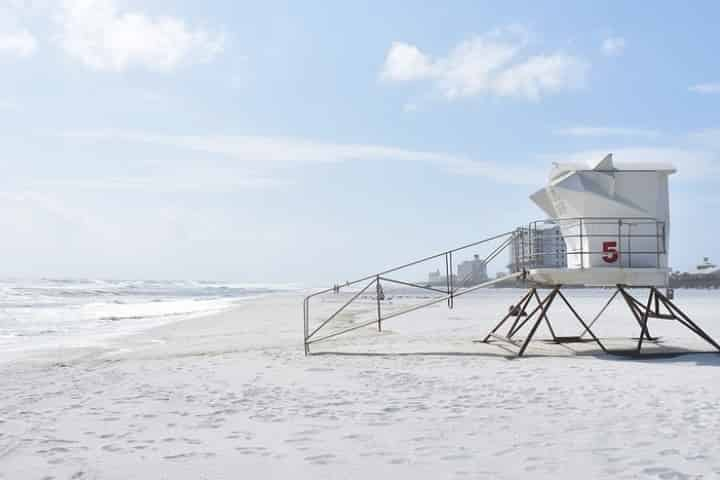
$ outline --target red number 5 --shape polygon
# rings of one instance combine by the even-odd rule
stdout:
[[[607,241],[603,243],[603,252],[605,255],[601,258],[607,263],[612,263],[616,262],[619,256],[617,249],[617,241]]]

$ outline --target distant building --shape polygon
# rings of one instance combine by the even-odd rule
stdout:
[[[563,268],[567,266],[566,247],[565,242],[561,234],[560,227],[556,225],[550,228],[542,229],[538,228],[531,231],[527,228],[521,228],[517,230],[517,234],[510,246],[510,261],[508,266],[509,272],[514,273],[529,268]]]
[[[487,266],[485,262],[479,258],[479,255],[474,255],[473,259],[460,263],[457,267],[457,277],[459,286],[475,285],[484,282],[488,280],[487,270]]]
[[[440,270],[433,271],[428,274],[428,280],[427,285],[432,286],[446,286],[448,283],[448,277],[442,274]],[[456,284],[457,280],[456,275],[452,274],[451,277],[451,281]]]
[[[720,269],[715,264],[711,263],[708,257],[704,257],[703,261],[695,267],[695,269],[689,272],[676,272],[672,273],[669,279],[669,286],[675,288],[711,288],[715,289],[720,288]]]
[[[716,265],[710,262],[709,257],[703,257],[703,262],[696,266],[697,273],[709,273],[713,272],[717,269]]]

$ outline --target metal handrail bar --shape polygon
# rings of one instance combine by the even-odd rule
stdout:
[[[381,272],[363,277],[359,279],[347,282],[341,285],[337,285],[309,295],[304,298],[308,299],[316,296],[335,291],[339,288],[352,285],[384,275],[437,258],[441,257],[450,253],[455,252],[475,246],[505,237],[506,236],[512,235],[516,232],[514,230],[475,242],[467,244],[457,248],[423,258],[397,267],[391,268]]]
[[[328,318],[324,321],[307,336],[306,339],[310,339],[314,335],[329,322],[345,309],[349,305],[362,294],[370,288],[374,284],[378,281],[374,279],[366,286],[354,295],[343,305]]]
[[[454,294],[455,297],[463,295],[479,289],[487,287],[500,282],[510,280],[522,276],[526,272],[519,272],[486,282],[461,291]],[[427,302],[410,307],[401,311],[392,313],[380,319],[380,321],[384,321],[434,304],[440,303],[449,299],[451,295],[437,298]],[[335,332],[311,341],[306,341],[306,344],[309,345],[329,339],[377,323],[379,319],[372,320]]]
[[[626,234],[616,235],[615,233],[615,237],[624,238],[662,238],[662,235],[642,234]],[[587,238],[602,237],[606,237],[611,234],[600,234],[568,235],[563,235],[563,238]]]
[[[619,219],[638,220],[645,220],[649,223],[654,222],[664,223],[661,221],[654,217],[647,217],[617,216],[611,217],[605,216],[601,216],[591,217],[585,216],[583,217],[564,217],[552,219],[548,219],[538,220],[533,221],[530,223],[554,223],[563,221],[578,220],[583,220],[584,223],[587,220],[611,220],[615,222]]]
[[[573,250],[571,251],[566,251],[565,253],[570,255],[589,254],[602,254],[607,252],[600,251],[580,250]],[[632,254],[655,254],[659,252],[654,250],[652,251],[633,251]],[[535,253],[528,255],[528,257],[534,256],[547,255],[555,255],[555,252],[548,252],[546,253],[541,252]],[[665,252],[660,252],[661,253]]]
[[[380,279],[387,282],[398,284],[406,286],[418,288],[444,294],[447,294],[447,292],[442,290],[436,289],[429,286],[425,286],[402,281],[381,276]]]
[[[495,258],[506,249],[513,242],[514,235],[507,239],[487,256],[485,258],[483,261],[486,265]]]

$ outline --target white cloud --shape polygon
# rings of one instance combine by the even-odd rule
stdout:
[[[655,130],[635,128],[617,127],[578,126],[563,128],[555,131],[556,134],[561,135],[583,137],[603,137],[614,136],[635,137],[656,138],[660,136],[660,132]]]
[[[94,69],[108,71],[121,71],[134,67],[140,67],[155,71],[169,71],[181,65],[209,61],[223,50],[224,40],[223,35],[198,28],[191,28],[181,19],[170,17],[152,18],[141,12],[120,12],[113,0],[64,0],[59,20],[62,29],[61,44],[67,54]]]
[[[386,56],[380,75],[381,80],[392,82],[431,81],[447,99],[484,95],[510,96],[536,100],[544,95],[582,86],[588,67],[586,62],[576,57],[560,52],[530,56],[520,55],[528,42],[528,34],[521,28],[515,27],[472,37],[454,47],[446,56],[434,58],[420,50],[416,45],[400,42],[393,42]]]
[[[417,80],[423,78],[430,73],[432,67],[427,56],[420,51],[417,47],[401,42],[393,42],[387,54],[383,71],[381,73],[381,78],[391,81],[406,81]]]
[[[26,58],[32,56],[35,52],[37,48],[37,42],[34,36],[27,30],[20,30],[18,31],[4,33],[0,33],[0,55],[9,55],[22,58]]]
[[[30,189],[45,191],[49,189],[94,190],[105,192],[112,191],[142,191],[156,193],[200,192],[225,192],[252,189],[265,189],[283,187],[290,185],[291,181],[276,178],[254,177],[248,176],[242,172],[229,170],[221,171],[199,167],[190,172],[166,176],[149,176],[94,178],[65,178],[39,179],[28,182],[25,186]]]
[[[707,94],[720,94],[720,82],[717,83],[707,83],[697,84],[690,87],[689,86],[689,90],[696,93]]]
[[[626,42],[624,38],[620,37],[611,37],[604,40],[601,47],[603,54],[607,56],[617,56],[621,55],[624,51],[626,46]]]
[[[455,175],[486,178],[500,184],[513,185],[537,185],[546,175],[551,162],[596,162],[612,151],[616,160],[631,163],[670,163],[678,168],[680,180],[697,180],[720,177],[720,156],[713,149],[696,142],[687,146],[671,146],[667,147],[638,145],[619,148],[613,145],[567,153],[538,155],[534,161],[511,165],[499,162],[478,160],[467,155],[447,152],[415,150],[393,146],[370,144],[344,144],[297,138],[260,136],[170,135],[157,135],[139,131],[88,131],[64,133],[64,137],[70,140],[96,142],[115,142],[149,144],[218,155],[230,162],[219,167],[190,170],[166,182],[162,180],[120,179],[108,180],[107,188],[125,189],[164,188],[187,190],[193,189],[193,182],[197,182],[201,189],[270,188],[287,184],[286,175],[277,176],[282,170],[313,164],[352,162],[416,162],[428,164]],[[577,131],[568,134],[588,134],[599,137],[614,135],[634,135],[652,137],[655,132],[650,130],[603,127],[577,127]],[[720,142],[720,129],[696,133],[691,137],[696,139],[700,136],[709,143],[714,140]],[[91,188],[93,183],[78,182],[78,188]],[[97,188],[104,188],[105,183],[98,183]],[[157,187],[167,182],[171,187]],[[233,170],[239,168],[250,170]]]
[[[526,167],[509,167],[492,162],[478,161],[463,155],[444,152],[411,150],[392,146],[365,144],[343,144],[285,137],[243,136],[220,136],[204,135],[192,136],[170,135],[157,135],[140,132],[100,131],[65,133],[64,138],[89,141],[115,141],[137,143],[146,143],[221,155],[238,162],[258,168],[290,167],[309,164],[336,163],[354,161],[388,161],[421,162],[435,165],[453,174],[483,177],[505,184],[535,184],[537,176],[528,175]]]
[[[560,53],[559,54],[534,56],[523,63],[515,65],[498,75],[496,82],[495,89],[500,95],[513,96],[523,96],[530,99],[538,99],[543,93],[553,93],[581,85],[584,81],[586,66],[573,57]]]

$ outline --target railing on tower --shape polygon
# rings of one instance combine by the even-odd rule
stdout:
[[[629,268],[667,268],[667,235],[665,222],[650,218],[622,217],[579,217],[534,221],[516,230],[511,247],[509,270],[513,272],[543,268],[569,268],[576,269],[618,267]]]

